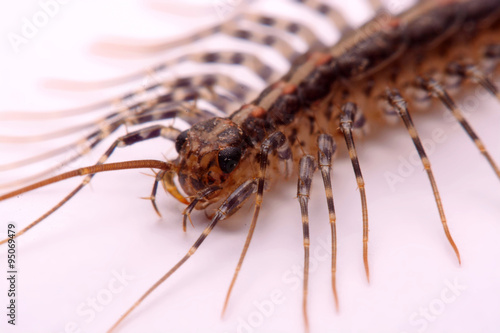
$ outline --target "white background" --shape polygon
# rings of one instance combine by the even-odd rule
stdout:
[[[311,268],[309,307],[311,332],[494,332],[500,327],[500,241],[500,188],[498,180],[467,137],[443,118],[444,110],[433,106],[429,113],[414,115],[421,137],[429,139],[435,129],[442,129],[447,137],[429,153],[452,232],[461,252],[463,264],[459,268],[453,252],[445,239],[426,175],[418,163],[403,181],[391,189],[384,176],[387,172],[397,173],[402,160],[414,153],[411,141],[402,126],[387,127],[379,134],[358,142],[358,152],[367,187],[370,224],[369,258],[372,275],[371,285],[366,283],[362,261],[361,213],[358,194],[350,163],[343,154],[337,158],[334,173],[334,192],[338,218],[338,284],[341,312],[335,313],[331,292],[329,259],[320,244],[330,241],[324,196],[320,178],[315,179],[311,203],[311,233],[313,260],[318,264]],[[158,198],[163,218],[158,218],[148,202],[138,198],[149,195],[153,179],[136,170],[97,175],[91,185],[51,217],[18,240],[17,326],[6,325],[7,286],[2,273],[0,277],[0,331],[5,332],[63,332],[73,321],[82,332],[99,332],[109,328],[132,303],[185,253],[204,228],[206,221],[202,213],[194,214],[195,227],[182,234],[180,213],[182,206],[162,192]],[[265,195],[264,206],[254,238],[224,319],[219,317],[227,288],[243,244],[251,213],[250,206],[217,227],[192,259],[142,304],[119,328],[119,332],[303,332],[301,293],[291,272],[302,263],[302,234],[294,180],[278,185]],[[8,42],[8,33],[20,33],[24,18],[32,18],[41,8],[37,1],[2,4],[0,42],[2,50],[0,110],[52,110],[81,105],[115,96],[110,89],[79,93],[50,90],[41,86],[42,79],[55,78],[93,80],[109,78],[144,68],[165,56],[108,58],[92,55],[88,46],[104,36],[114,36],[158,39],[173,36],[220,19],[211,5],[182,7],[170,15],[152,10],[141,1],[117,1],[70,1],[16,53]],[[20,229],[52,206],[79,182],[71,180],[30,193],[0,203],[0,236],[5,234],[8,222],[15,222]],[[500,160],[499,132],[500,112],[499,102],[487,96],[472,110],[471,121],[496,160]],[[105,294],[116,271],[135,277],[90,320],[77,314],[77,309],[90,299]],[[1,135],[27,135],[73,124],[73,119],[53,121],[0,122]],[[170,144],[159,140],[116,152],[111,161],[139,158],[161,158],[173,149]],[[10,144],[2,141],[0,165],[53,147],[55,141],[38,144]],[[361,22],[371,14],[361,2],[353,0],[345,10],[355,22]],[[40,165],[0,173],[3,183],[35,172]],[[440,299],[453,296],[447,285],[456,281],[466,288],[442,309]],[[264,314],[255,304],[267,304],[275,291],[282,294],[283,301]],[[419,316],[412,325],[411,318],[424,307],[440,313],[426,321]],[[111,141],[107,140],[96,153],[82,158],[78,165],[92,164]],[[6,271],[6,249],[3,245],[0,260],[1,272]],[[274,11],[280,11],[280,2],[275,2]],[[323,24],[318,20],[314,26],[321,30]]]

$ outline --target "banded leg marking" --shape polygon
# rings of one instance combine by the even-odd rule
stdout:
[[[148,77],[156,81],[161,81],[164,83],[159,83],[143,88],[147,90],[155,88],[158,84],[167,87],[172,88],[176,86],[175,81],[170,81],[156,80],[162,76],[161,73],[182,63],[189,61],[196,62],[202,64],[217,64],[240,65],[252,71],[265,82],[271,82],[279,77],[279,73],[274,69],[265,63],[257,56],[251,53],[231,51],[218,51],[216,52],[206,52],[185,54],[157,64],[147,69],[132,73],[124,76],[108,79],[96,81],[80,81],[61,79],[52,79],[46,82],[49,87],[59,89],[83,90],[98,89],[115,86],[139,80],[143,80]],[[135,93],[141,92],[141,89]]]
[[[5,171],[24,166],[51,158],[70,151],[76,151],[76,153],[63,161],[56,166],[46,169],[38,173],[22,179],[19,179],[14,182],[0,184],[0,188],[16,186],[39,179],[44,176],[57,169],[74,161],[88,152],[99,144],[103,140],[113,133],[121,126],[125,124],[134,125],[155,121],[175,118],[178,117],[192,125],[200,120],[214,115],[206,110],[200,110],[187,103],[181,103],[177,107],[147,112],[141,115],[133,115],[124,118],[124,114],[120,112],[113,113],[107,116],[105,122],[100,122],[95,126],[100,128],[89,134],[83,138],[72,143],[41,154],[17,161],[0,165],[0,171]]]
[[[227,308],[228,302],[248,249],[255,229],[258,217],[263,200],[264,186],[269,154],[274,151],[278,151],[278,157],[292,160],[291,150],[288,144],[288,141],[282,132],[275,132],[264,140],[260,148],[260,165],[258,172],[257,180],[258,184],[254,211],[252,219],[242,252],[241,253],[240,257],[228,290],[222,311],[221,316],[223,316]]]
[[[453,115],[477,147],[479,151],[486,159],[496,174],[499,179],[500,177],[500,170],[486,148],[482,141],[475,132],[467,121],[459,108],[443,87],[438,82],[433,79],[426,80],[422,78],[417,78],[417,84],[429,92],[433,96],[439,99]]]
[[[342,106],[341,112],[342,111],[340,119],[340,128],[344,136],[355,175],[361,199],[363,222],[363,258],[366,276],[368,283],[370,280],[370,276],[368,260],[368,213],[364,179],[362,175],[356,151],[352,133],[353,124],[357,110],[357,106],[352,103],[347,103]]]
[[[336,144],[331,135],[325,134],[321,134],[318,138],[317,142],[318,144],[318,162],[323,181],[328,210],[331,233],[331,270],[332,288],[336,309],[338,312],[339,306],[338,295],[336,285],[336,266],[337,248],[336,225],[336,216],[334,206],[331,178],[332,166],[332,158],[336,150]]]
[[[295,1],[303,4],[308,7],[312,9],[316,12],[330,20],[341,33],[342,35],[346,35],[353,31],[354,29],[347,21],[341,13],[337,9],[322,1],[312,0],[295,0]]]
[[[93,167],[103,165],[106,160],[110,157],[116,147],[128,146],[133,144],[139,142],[158,137],[163,137],[173,141],[181,131],[173,128],[155,125],[129,134],[117,139],[107,150]],[[95,174],[94,172],[90,174],[87,174],[80,184],[53,207],[18,233],[19,234],[23,233],[32,228],[49,216],[61,207],[80,191],[84,186],[88,184]],[[152,206],[155,206],[154,202]]]
[[[419,137],[408,110],[406,102],[397,90],[387,90],[386,95],[387,101],[391,106],[395,108],[397,112],[403,121],[410,135],[426,171],[431,184],[443,227],[445,234],[457,257],[459,264],[461,263],[460,253],[452,237],[448,227],[447,222],[439,193],[431,167],[430,162],[425,152],[425,150]]]
[[[303,233],[304,260],[303,293],[303,300],[302,309],[305,327],[305,331],[309,333],[309,324],[307,308],[308,283],[310,252],[309,218],[308,213],[308,206],[313,174],[316,169],[316,163],[313,156],[307,155],[302,157],[299,164],[299,175],[297,187],[297,197],[300,205]]]
[[[209,225],[205,228],[203,232],[195,242],[183,258],[178,262],[150,288],[132,305],[108,331],[108,333],[113,331],[140,303],[175,272],[193,255],[219,221],[223,220],[240,208],[242,204],[246,201],[251,194],[255,192],[256,188],[255,180],[248,180],[240,185],[234,192],[229,195],[217,210]]]

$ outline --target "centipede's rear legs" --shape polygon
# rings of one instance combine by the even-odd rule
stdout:
[[[299,166],[299,175],[297,187],[297,197],[300,205],[302,222],[303,232],[304,262],[303,294],[303,313],[306,330],[307,333],[309,330],[309,326],[307,308],[308,281],[309,263],[310,236],[309,235],[309,225],[308,206],[313,174],[317,167],[314,157],[310,155],[307,155],[301,158]]]
[[[486,159],[496,174],[499,179],[500,177],[500,170],[491,156],[486,149],[482,141],[475,132],[467,121],[459,108],[444,88],[443,86],[433,79],[425,79],[421,77],[418,77],[415,83],[418,87],[427,91],[430,95],[439,99],[453,115],[477,147],[480,152]]]
[[[306,332],[309,330],[309,326],[307,306],[308,286],[310,237],[309,234],[309,219],[308,206],[313,174],[319,166],[322,175],[326,196],[329,215],[329,220],[331,228],[332,246],[332,264],[331,268],[332,274],[332,287],[336,308],[338,311],[338,298],[336,286],[336,220],[333,202],[333,197],[331,183],[331,178],[332,158],[336,148],[335,142],[331,136],[327,134],[320,134],[317,139],[318,147],[318,157],[317,162],[312,155],[306,155],[301,158],[299,165],[299,176],[297,186],[297,198],[300,205],[303,230],[304,264],[303,295],[303,313]]]
[[[404,123],[410,135],[426,171],[431,184],[443,227],[445,234],[457,257],[459,264],[461,263],[460,254],[458,249],[450,233],[441,200],[434,176],[432,171],[430,162],[426,154],[422,143],[419,137],[408,110],[407,103],[405,100],[396,89],[392,90],[388,89],[383,97],[392,108],[393,107]]]
[[[318,136],[317,144],[318,142],[318,166],[322,175],[327,203],[331,233],[331,270],[332,288],[337,312],[339,308],[339,304],[336,283],[336,255],[337,251],[336,232],[336,216],[334,206],[331,177],[333,156],[336,150],[336,143],[330,135],[326,134],[322,134]]]
[[[367,280],[370,281],[370,276],[368,260],[368,215],[365,185],[356,151],[352,132],[356,125],[355,121],[359,112],[355,103],[345,103],[341,109],[342,113],[340,119],[340,128],[344,136],[355,175],[360,195],[362,207],[363,225],[363,258]]]

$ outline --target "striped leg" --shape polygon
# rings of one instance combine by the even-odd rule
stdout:
[[[157,64],[147,69],[116,78],[96,81],[82,81],[55,79],[48,80],[46,83],[50,88],[77,90],[100,89],[149,78],[154,81],[164,81],[158,79],[168,70],[182,63],[189,61],[204,64],[222,64],[243,66],[249,69],[267,83],[273,81],[279,77],[279,73],[271,67],[263,62],[258,56],[250,53],[231,51],[214,51],[210,52],[203,52],[186,54]],[[139,93],[147,87],[137,91]],[[166,83],[162,85],[168,86]]]
[[[219,33],[224,33],[232,37],[240,38],[240,34],[236,28],[241,21],[247,21],[265,27],[271,27],[275,30],[295,35],[305,41],[309,47],[323,45],[317,39],[312,31],[306,26],[298,22],[294,22],[285,18],[271,17],[269,15],[255,14],[241,14],[236,16],[232,19],[224,22],[204,29],[199,32],[180,38],[168,41],[150,42],[123,40],[123,42],[109,41],[103,41],[95,44],[93,48],[95,52],[103,54],[123,56],[124,53],[142,54],[155,53],[194,43],[201,40]],[[339,26],[344,27],[348,26],[340,14],[328,5],[314,0],[298,1],[299,2],[305,2],[307,6],[320,13],[334,20]]]
[[[296,50],[295,50],[291,44],[277,34],[265,33],[261,33],[257,31],[253,31],[239,28],[234,25],[229,25],[220,30],[221,32],[226,34],[233,38],[242,40],[261,45],[267,46],[271,48],[282,55],[286,59],[290,62],[297,58],[301,54]]]
[[[47,175],[49,173],[76,160],[97,146],[100,142],[113,133],[121,126],[125,124],[134,125],[160,120],[170,119],[178,117],[192,124],[211,115],[208,111],[195,108],[191,105],[185,104],[181,104],[174,108],[171,108],[154,110],[138,115],[125,116],[124,112],[121,111],[113,113],[95,123],[89,125],[97,127],[97,129],[78,141],[72,143],[41,154],[17,161],[0,165],[0,171],[5,171],[21,167],[57,156],[72,151],[77,151],[68,158],[67,158],[56,166],[44,170],[38,173],[25,178],[16,180],[15,182],[0,184],[0,188],[16,186],[33,181]],[[66,130],[62,130],[63,133],[71,133]],[[30,139],[25,142],[31,142]]]
[[[273,17],[256,13],[241,13],[234,18],[234,20],[241,21],[248,21],[264,27],[271,27],[275,29],[295,35],[304,40],[310,47],[314,45],[316,41],[314,34],[308,27],[298,22],[291,21],[287,19],[278,17]],[[155,3],[155,7],[168,12],[170,15],[173,7],[159,2]],[[216,10],[222,15],[224,15],[224,8],[218,11],[216,6]],[[231,11],[235,8],[225,5],[221,5],[228,7]]]
[[[237,22],[229,21],[225,23],[203,31],[197,34],[173,41],[139,45],[121,45],[114,42],[103,42],[95,44],[93,50],[97,53],[116,56],[126,54],[127,52],[138,53],[152,53],[159,52],[179,46],[184,45],[188,45],[196,41],[217,33],[221,33],[227,35],[232,38],[244,40],[260,45],[266,45],[271,47],[281,54],[287,59],[291,60],[300,55],[288,42],[276,34],[265,34],[238,27]]]
[[[210,101],[225,97],[212,92],[214,87],[219,86],[229,91],[236,98],[241,98],[241,92],[250,88],[243,84],[227,76],[220,74],[209,74],[192,77],[185,77],[179,78],[173,81],[158,82],[142,87],[138,90],[122,95],[118,97],[97,102],[84,106],[56,111],[40,112],[13,111],[0,113],[0,120],[7,120],[11,121],[16,120],[29,121],[39,120],[58,119],[95,112],[104,112],[100,109],[110,108],[136,112],[139,110],[150,108],[160,102],[180,102],[202,97]],[[210,94],[196,91],[201,87],[209,88]],[[71,87],[71,82],[66,84]]]
[[[347,103],[342,106],[342,113],[340,119],[340,128],[344,136],[352,164],[361,198],[363,222],[363,258],[366,276],[369,283],[370,277],[368,259],[368,216],[367,203],[365,189],[365,185],[361,171],[354,143],[352,132],[353,128],[353,124],[357,110],[357,106],[352,103]]]
[[[33,190],[71,178],[87,175],[93,175],[97,173],[114,171],[118,170],[137,169],[145,168],[152,169],[158,169],[164,171],[168,171],[175,168],[172,163],[155,160],[134,160],[130,161],[96,165],[84,167],[66,172],[53,177],[48,178],[38,182],[7,193],[0,196],[0,201],[6,200],[11,198]],[[44,217],[42,217],[16,233],[16,235],[12,238],[17,238],[35,226]],[[48,216],[52,212],[62,206],[63,202],[61,202],[43,216]],[[11,239],[8,237],[0,241],[0,245],[7,242]],[[74,195],[78,189],[72,191],[70,196]]]
[[[180,267],[192,256],[203,242],[219,221],[224,220],[226,217],[231,215],[238,210],[249,197],[250,195],[254,193],[257,187],[255,180],[248,180],[240,185],[234,192],[230,194],[217,210],[209,225],[205,229],[198,239],[195,242],[184,257],[178,262],[150,288],[132,305],[108,331],[109,332],[113,331],[140,303],[160,285],[166,280]]]
[[[263,199],[264,187],[267,166],[268,164],[268,157],[271,152],[276,151],[280,160],[292,161],[292,152],[289,146],[288,141],[282,132],[275,132],[263,141],[260,150],[260,165],[257,178],[258,184],[254,211],[251,224],[248,232],[244,246],[227,293],[221,316],[223,316],[226,310],[231,293],[234,286],[248,249],[254,232]]]
[[[336,283],[336,256],[337,252],[336,229],[336,217],[335,213],[331,181],[332,159],[337,147],[335,142],[331,136],[327,134],[321,134],[318,138],[318,157],[319,167],[323,180],[329,216],[329,220],[331,231],[331,250],[332,256],[331,260],[332,288],[337,312],[339,308],[339,304]]]
[[[310,28],[303,24],[280,17],[268,16],[257,14],[248,13],[250,14],[244,14],[243,18],[260,25],[267,27],[273,28],[275,30],[288,33],[298,37],[304,41],[307,45],[308,49],[312,48],[321,47],[325,45],[321,42]]]
[[[313,156],[307,155],[301,158],[299,166],[299,177],[297,187],[297,197],[300,205],[302,221],[303,231],[304,260],[303,297],[303,301],[302,308],[305,326],[305,331],[309,333],[309,325],[307,307],[308,284],[309,264],[309,251],[310,247],[309,226],[308,205],[312,180],[312,177],[316,168],[316,163]]]
[[[445,234],[457,257],[460,265],[461,262],[460,255],[457,247],[452,237],[448,227],[441,200],[428,157],[427,156],[421,141],[419,137],[408,110],[406,101],[405,101],[397,90],[387,90],[386,95],[387,102],[392,106],[402,119],[411,137],[426,171],[431,184],[443,227]]]
[[[157,125],[133,132],[118,139],[109,147],[94,166],[103,165],[106,160],[111,156],[116,147],[120,147],[129,146],[133,144],[154,138],[161,137],[174,141],[180,132],[180,131],[174,128]],[[61,207],[80,191],[83,187],[89,183],[95,174],[94,173],[86,175],[86,176],[79,185],[53,207],[21,231],[19,232],[23,234],[26,230],[30,229],[45,219]],[[154,207],[155,205],[154,198],[150,198]]]
[[[322,1],[312,0],[293,0],[303,4],[308,7],[312,9],[323,16],[327,17],[330,21],[334,23],[335,27],[340,31],[343,36],[349,33],[355,29],[348,23],[344,17],[338,10],[326,3]]]
[[[416,85],[425,90],[434,97],[440,100],[454,116],[477,147],[480,152],[486,159],[496,174],[499,179],[500,177],[500,170],[486,149],[483,143],[464,117],[460,109],[446,91],[443,86],[433,79],[426,80],[420,77],[421,78],[417,78]]]

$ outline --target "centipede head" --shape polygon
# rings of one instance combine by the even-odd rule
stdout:
[[[210,188],[218,188],[214,191],[210,191],[210,195],[202,198],[196,208],[201,209],[226,197],[238,186],[237,179],[247,179],[252,176],[247,174],[251,168],[245,166],[249,148],[243,132],[239,126],[229,119],[225,118],[214,118],[198,123],[179,135],[176,141],[176,149],[179,154],[177,175],[182,188],[187,195],[193,197],[198,197],[200,193]]]

